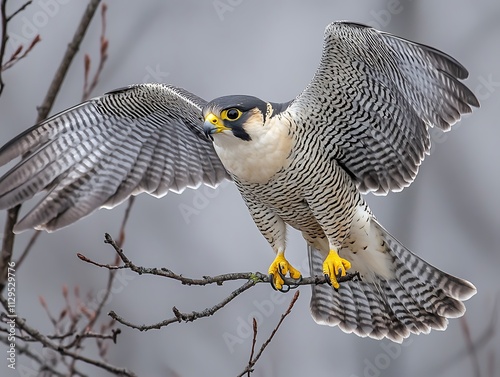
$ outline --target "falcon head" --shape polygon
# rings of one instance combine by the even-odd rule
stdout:
[[[216,152],[227,171],[234,177],[250,183],[265,183],[278,171],[282,168],[291,152],[292,144],[292,138],[290,134],[290,121],[281,116],[289,103],[280,104],[265,102],[255,97],[238,95],[217,98],[204,106],[203,111],[204,124],[203,128],[206,136],[212,139]]]
[[[257,98],[252,96],[238,95],[220,97],[209,102],[203,109],[203,116],[205,121],[203,127],[205,134],[213,140],[213,135],[218,134],[223,137],[226,136],[233,136],[244,141],[250,141],[261,132],[269,115],[272,115],[273,109],[272,105]]]

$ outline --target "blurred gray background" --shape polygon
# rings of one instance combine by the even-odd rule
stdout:
[[[287,101],[301,92],[313,75],[321,55],[323,31],[328,22],[345,19],[365,23],[445,51],[465,65],[471,74],[466,84],[478,95],[482,107],[461,121],[450,134],[433,133],[433,147],[413,185],[400,193],[379,197],[369,195],[367,199],[380,222],[409,248],[441,269],[474,282],[479,293],[468,302],[464,320],[451,320],[447,331],[411,337],[402,345],[359,338],[336,329],[316,325],[309,314],[310,287],[303,287],[297,304],[256,367],[255,376],[317,375],[322,376],[472,376],[474,368],[466,347],[463,325],[468,325],[473,341],[486,338],[475,346],[482,376],[500,376],[500,335],[489,330],[500,288],[499,164],[500,160],[498,112],[500,96],[500,1],[362,1],[174,0],[108,1],[107,36],[109,40],[109,58],[93,96],[136,82],[165,82],[180,86],[206,99],[229,94],[251,94],[270,101]],[[236,189],[229,182],[218,189],[186,190],[182,195],[170,194],[160,200],[144,195],[137,198],[127,229],[125,251],[137,265],[165,267],[189,277],[233,272],[266,271],[273,258],[272,250],[254,225]],[[263,283],[248,291],[214,316],[145,333],[125,328],[108,354],[109,362],[135,371],[141,376],[239,375],[248,361],[251,346],[250,321],[254,315],[259,323],[258,345],[267,339],[293,295],[278,295]],[[103,244],[104,231],[116,236],[126,205],[110,210],[103,210],[59,232],[43,235],[17,275],[18,313],[42,331],[50,333],[53,329],[37,298],[43,296],[54,314],[64,306],[61,290],[64,284],[71,288],[77,286],[93,300],[106,284],[107,272],[76,259],[77,251],[106,264],[114,259],[112,248]],[[0,99],[1,128],[0,145],[33,124],[39,106],[87,2],[74,0],[36,1],[10,25],[14,37],[6,55],[20,42],[28,43],[37,32],[43,40],[27,58],[5,73],[6,90]],[[172,317],[172,306],[186,312],[205,309],[224,298],[241,283],[226,284],[222,287],[185,287],[171,280],[122,272],[104,312],[113,310],[131,322],[150,324]],[[83,81],[83,53],[90,53],[94,69],[98,61],[100,21],[96,16],[54,106],[53,114],[81,101]],[[295,231],[290,231],[288,259],[305,273],[306,244]],[[19,256],[30,236],[29,232],[18,236],[14,256]],[[104,371],[83,367],[91,375],[106,375]],[[30,371],[31,362],[22,358],[17,361]],[[7,370],[2,359],[0,375]]]

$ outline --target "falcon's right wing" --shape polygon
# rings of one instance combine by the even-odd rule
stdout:
[[[202,132],[202,108],[207,102],[183,89],[161,84],[139,84],[116,90],[83,103],[56,115],[31,128],[15,138],[0,149],[0,166],[20,156],[21,161],[0,179],[0,209],[10,208],[31,198],[40,191],[48,191],[46,195],[13,229],[18,232],[31,228],[43,229],[51,231],[64,227],[91,213],[100,207],[113,207],[133,195],[143,192],[160,197],[169,191],[181,192],[187,187],[197,188],[201,183],[213,186],[230,177],[218,157],[211,142]]]
[[[337,161],[355,177],[360,191],[384,194],[390,191],[398,191],[409,185],[415,178],[419,166],[430,148],[430,137],[428,127],[435,126],[446,131],[466,113],[472,112],[471,108],[479,106],[479,102],[472,92],[460,81],[468,76],[467,70],[453,58],[438,50],[359,24],[347,22],[334,22],[326,28],[322,59],[315,75],[308,87],[290,104],[290,110],[299,116],[297,123],[307,127],[307,131],[322,139],[329,150],[329,157]]]

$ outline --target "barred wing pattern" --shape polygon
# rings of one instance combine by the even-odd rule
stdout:
[[[0,166],[22,155],[21,161],[0,179],[0,209],[10,208],[29,199],[39,192],[45,190],[49,192],[13,229],[18,232],[34,227],[51,231],[64,227],[102,207],[114,207],[132,195],[145,192],[160,198],[169,191],[181,192],[187,187],[197,188],[201,183],[213,186],[226,179],[230,178],[215,152],[212,143],[202,132],[202,107],[207,102],[182,89],[162,84],[140,84],[117,90],[90,100],[54,116],[28,130],[4,146],[0,151]]]
[[[446,131],[465,113],[471,112],[471,106],[479,106],[479,102],[471,91],[458,80],[468,77],[466,69],[451,57],[433,48],[419,44],[356,23],[336,22],[329,25],[325,31],[324,49],[320,65],[311,83],[295,100],[291,108],[297,114],[298,124],[325,140],[327,152],[357,179],[361,193],[372,192],[383,195],[390,191],[398,191],[409,185],[415,178],[419,166],[430,148],[429,126],[435,126]],[[307,115],[300,115],[306,109]]]

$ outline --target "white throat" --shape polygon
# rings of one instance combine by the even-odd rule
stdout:
[[[283,113],[270,118],[263,126],[261,119],[253,123],[248,122],[245,126],[245,130],[251,137],[251,141],[245,141],[236,137],[229,131],[225,131],[221,133],[213,135],[214,139],[214,146],[218,155],[226,169],[240,180],[244,182],[262,184],[267,182],[280,170],[287,164],[287,159],[290,154],[292,146],[292,141],[291,122]]]

